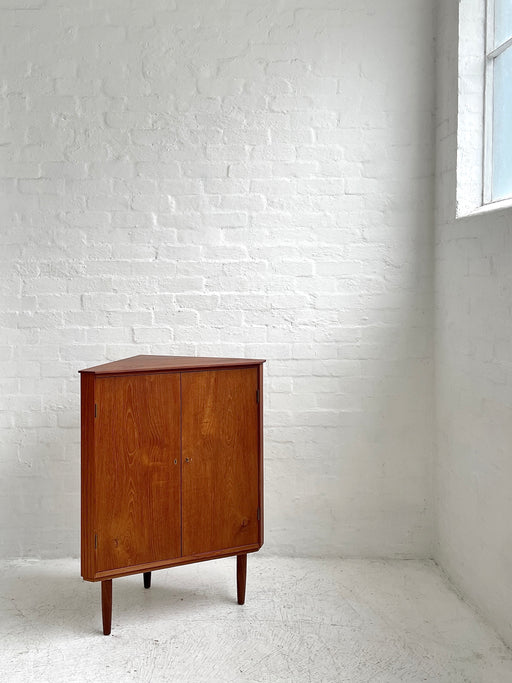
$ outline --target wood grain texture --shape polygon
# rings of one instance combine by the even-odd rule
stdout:
[[[258,541],[260,548],[264,542],[264,438],[263,423],[264,405],[263,382],[263,364],[258,365],[258,386],[259,394],[258,417],[259,421],[258,430],[258,504],[260,515],[258,530]]]
[[[97,572],[177,557],[181,554],[180,539],[180,445],[179,374],[153,374],[124,377],[96,377],[95,399],[97,406],[95,424],[95,498],[97,545]]]
[[[107,578],[116,578],[153,571],[211,560],[225,558],[238,555],[242,552],[247,553],[252,553],[258,551],[261,547],[257,544],[241,546],[214,551],[208,551],[204,553],[180,557],[163,561],[152,562],[111,570],[97,572],[92,581],[101,581]]]
[[[94,484],[94,375],[81,375],[81,382],[81,574],[84,579],[92,579],[95,573],[94,526],[95,493]]]
[[[265,360],[203,357],[164,356],[149,355],[140,355],[88,368],[81,370],[80,373],[90,373],[98,375],[113,374],[112,375],[143,372],[155,372],[210,369],[225,367],[247,366],[262,364]]]
[[[259,404],[255,401],[258,387],[258,367],[182,373],[181,383],[182,409],[182,442],[183,556],[259,543],[259,523],[257,518],[259,469]]]
[[[111,631],[112,603],[112,578],[143,572],[145,588],[150,588],[152,570],[233,555],[237,555],[237,597],[239,604],[244,604],[248,553],[259,549],[263,541],[263,430],[262,361],[238,359],[216,359],[142,356],[82,372],[82,575],[88,580],[101,581],[103,628],[107,636]]]

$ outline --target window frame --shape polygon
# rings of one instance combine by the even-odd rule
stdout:
[[[493,205],[484,203],[483,183],[484,179],[484,124],[485,76],[486,0],[458,0],[457,68],[456,113],[457,119],[456,130],[455,189],[455,219],[462,219],[467,216],[495,209]]]
[[[495,30],[495,0],[486,0],[485,17],[485,56],[484,79],[484,111],[483,132],[484,136],[483,147],[483,154],[482,205],[488,205],[512,199],[512,190],[507,196],[493,199],[493,132],[494,110],[494,69],[495,59],[508,49],[512,49],[512,36],[495,46],[494,42]]]

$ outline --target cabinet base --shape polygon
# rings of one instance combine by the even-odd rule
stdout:
[[[112,579],[101,580],[101,599],[102,609],[103,631],[103,635],[110,635],[111,631],[112,613],[112,587],[113,583]],[[245,601],[247,568],[247,553],[236,555],[237,559],[237,600],[239,605],[243,605]],[[143,572],[144,589],[149,589],[151,585],[151,572]]]

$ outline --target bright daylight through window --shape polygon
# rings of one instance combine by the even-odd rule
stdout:
[[[485,147],[484,203],[496,201],[512,197],[512,0],[488,0],[487,15],[486,60]]]

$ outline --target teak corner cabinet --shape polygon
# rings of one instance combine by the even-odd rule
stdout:
[[[141,355],[81,370],[81,573],[86,581],[101,581],[103,631],[106,636],[111,632],[112,597],[112,579],[143,572],[145,588],[150,588],[152,570],[223,557],[237,556],[237,582],[238,602],[243,605],[245,596],[247,553],[257,551],[263,544],[263,485],[262,360]]]

